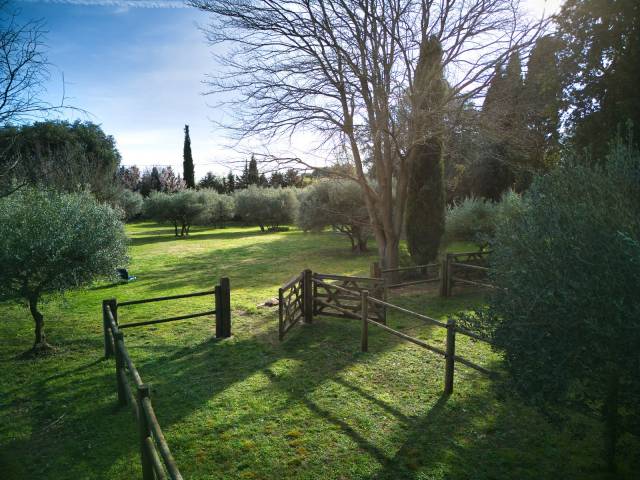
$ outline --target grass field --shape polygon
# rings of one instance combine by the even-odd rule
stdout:
[[[151,384],[154,407],[176,460],[186,479],[403,479],[586,479],[637,478],[640,447],[625,437],[620,443],[620,473],[616,477],[602,473],[600,426],[595,420],[575,416],[568,423],[556,424],[503,391],[479,373],[458,366],[454,395],[442,397],[444,359],[372,328],[368,354],[359,353],[359,322],[319,317],[313,324],[296,327],[284,343],[277,342],[277,309],[256,306],[277,294],[278,285],[305,268],[327,273],[364,274],[375,255],[351,255],[347,241],[331,233],[306,234],[296,230],[262,235],[256,228],[194,229],[189,239],[175,239],[169,227],[139,222],[128,227],[132,247],[130,271],[139,278],[127,285],[101,285],[49,299],[43,307],[49,341],[58,347],[55,355],[35,360],[19,356],[32,344],[32,325],[27,308],[14,304],[0,304],[0,344],[0,479],[131,479],[140,477],[136,430],[129,410],[116,407],[114,360],[102,360],[101,299],[116,297],[119,301],[209,289],[223,276],[231,277],[234,337],[220,341],[212,340],[213,319],[205,318],[125,331],[126,344],[145,382]],[[466,293],[447,299],[415,291],[394,297],[395,302],[440,318],[482,302],[481,293]],[[210,309],[211,298],[200,298],[136,306],[120,310],[121,323]],[[390,315],[389,325],[442,346],[443,332],[404,317]],[[458,339],[459,353],[483,365],[499,369],[500,357],[477,342]]]

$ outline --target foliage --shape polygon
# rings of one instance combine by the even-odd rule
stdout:
[[[223,176],[219,177],[211,172],[209,170],[199,181],[197,185],[199,189],[212,189],[216,191],[221,194],[229,193],[227,186],[227,179]]]
[[[565,110],[569,118],[567,129],[574,147],[579,150],[589,148],[597,159],[603,159],[609,142],[615,135],[615,127],[632,121],[636,145],[640,136],[640,96],[637,91],[640,80],[640,13],[637,0],[566,0],[557,19],[562,44],[563,74],[562,83],[566,91]]]
[[[235,209],[235,204],[233,196],[218,193],[214,190],[208,189],[198,190],[198,199],[204,206],[202,213],[198,216],[197,221],[199,224],[219,226],[224,226],[225,222],[233,218]]]
[[[171,166],[164,167],[160,170],[155,166],[150,170],[145,170],[141,176],[139,190],[142,195],[146,197],[155,191],[157,192],[174,193],[186,188],[186,185],[179,175],[176,176]]]
[[[39,300],[45,292],[63,292],[71,288],[85,285],[102,276],[114,276],[116,267],[122,266],[126,261],[126,239],[123,227],[116,212],[106,205],[100,204],[90,195],[85,193],[65,194],[26,188],[0,201],[0,288],[4,296],[16,296],[27,301],[35,323],[35,336],[34,349],[47,348],[43,316],[38,309]]]
[[[349,180],[324,179],[316,182],[301,191],[296,218],[297,225],[305,231],[320,231],[329,226],[335,230],[344,234],[350,239],[352,250],[359,252],[367,251],[367,242],[371,233],[369,216],[365,206],[362,192],[358,184]]]
[[[154,192],[144,201],[144,212],[146,217],[161,222],[169,222],[173,224],[175,236],[185,237],[189,235],[189,231],[191,226],[205,210],[205,196],[194,190],[190,189],[185,189],[174,193],[160,192]],[[180,226],[180,233],[177,231]]]
[[[183,175],[186,188],[195,188],[194,167],[192,154],[191,147],[191,142],[189,132],[189,126],[185,125],[184,131],[185,135],[184,139],[183,156]]]
[[[129,167],[125,166],[120,166],[116,175],[118,180],[123,187],[129,190],[133,191],[137,191],[140,189],[141,173],[139,168],[135,165]]]
[[[293,222],[298,202],[294,189],[288,188],[263,188],[252,185],[245,189],[236,191],[235,196],[236,208],[236,212],[242,219],[245,222],[259,225],[261,231],[272,230],[277,230],[279,226]]]
[[[491,332],[496,345],[505,350],[507,366],[516,387],[532,400],[559,402],[566,401],[589,408],[602,406],[607,426],[607,459],[610,467],[614,466],[614,449],[619,430],[618,415],[637,415],[640,363],[636,348],[640,343],[640,304],[638,300],[640,285],[640,153],[618,144],[599,168],[589,168],[581,158],[578,162],[568,162],[552,172],[535,180],[525,200],[524,208],[515,215],[505,217],[497,229],[492,258],[492,281],[503,289],[491,297],[489,309],[480,316],[481,321]]]
[[[110,195],[120,160],[120,156],[113,137],[104,133],[100,126],[90,122],[44,121],[17,127],[13,126],[6,126],[0,129],[0,149],[3,153],[3,158],[15,159],[17,163],[9,173],[15,183],[44,186],[67,192],[72,192],[88,189],[101,200],[106,200]]]
[[[143,207],[144,199],[139,192],[135,192],[125,188],[121,188],[115,196],[115,197],[112,201],[113,206],[121,211],[125,220],[130,221],[138,217],[142,213]]]
[[[476,243],[484,248],[490,244],[495,235],[497,225],[505,221],[510,217],[519,213],[523,206],[522,196],[509,189],[501,198],[500,202],[493,202],[475,197],[466,198],[459,202],[455,203],[447,208],[445,233],[442,241],[446,246],[457,241],[463,241]]]
[[[415,264],[425,264],[433,261],[438,254],[440,243],[445,227],[445,197],[443,156],[444,142],[444,109],[447,86],[444,77],[442,59],[442,46],[434,36],[423,42],[419,60],[416,69],[411,100],[410,134],[411,142],[409,157],[410,169],[408,183],[406,213],[406,238],[410,254]]]

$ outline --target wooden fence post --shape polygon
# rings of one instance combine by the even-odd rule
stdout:
[[[309,269],[305,269],[303,273],[303,312],[304,322],[308,324],[312,323],[313,319],[313,306],[312,271]]]
[[[116,369],[116,375],[117,391],[118,401],[119,405],[126,405],[128,401],[126,395],[125,385],[123,383],[123,375],[125,366],[122,352],[120,348],[119,342],[124,342],[123,333],[119,331],[114,334]]]
[[[447,265],[446,256],[445,259],[442,259],[440,269],[440,296],[445,297],[447,296],[446,292],[447,284]]]
[[[361,290],[361,319],[362,323],[361,338],[361,352],[368,352],[368,300],[369,292],[366,290]]]
[[[447,321],[446,352],[446,356],[444,391],[445,395],[450,395],[453,391],[455,360],[455,333],[456,327],[455,320],[450,319]]]
[[[373,278],[380,278],[382,277],[379,262],[373,262],[370,267],[370,276]]]
[[[231,314],[230,291],[230,283],[229,279],[225,277],[220,279],[220,284],[216,286],[214,290],[215,294],[216,328],[216,338],[227,338],[231,336]]]
[[[446,290],[445,296],[449,298],[452,294],[452,282],[453,270],[452,261],[453,257],[452,254],[447,254],[446,259],[446,277],[445,292]]]
[[[229,278],[225,277],[220,280],[221,294],[221,298],[223,306],[223,316],[222,320],[223,328],[223,337],[226,338],[231,337],[232,333],[231,320],[231,310],[230,287],[230,282]]]
[[[109,317],[107,312],[107,308],[109,308],[108,300],[103,300],[102,303],[103,325],[104,335],[104,358],[107,359],[114,355],[113,344],[111,340],[110,331],[111,326],[110,325]]]
[[[150,457],[151,453],[147,449],[147,438],[151,436],[151,431],[145,411],[144,406],[144,399],[150,396],[149,386],[143,384],[138,386],[137,391],[137,400],[139,415],[139,438],[142,470],[143,476],[142,475],[143,480],[155,480],[155,475],[153,469],[152,461]]]
[[[117,301],[114,297],[113,299],[109,299],[106,301],[108,304],[111,310],[116,325],[118,325],[118,305]]]
[[[279,288],[278,304],[279,310],[279,341],[283,341],[284,331],[284,302],[283,289]]]

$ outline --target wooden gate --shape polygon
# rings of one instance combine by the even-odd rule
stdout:
[[[308,323],[312,322],[311,275],[311,270],[305,270],[298,275],[292,278],[279,289],[279,339],[283,340],[284,336],[289,330],[303,319]]]
[[[346,318],[360,319],[362,306],[361,291],[368,291],[370,296],[383,300],[385,299],[384,279],[377,278],[346,276],[327,274],[314,273],[312,277],[313,289],[313,315],[322,315]],[[369,318],[374,321],[386,324],[386,310],[384,306],[375,304],[369,306]]]

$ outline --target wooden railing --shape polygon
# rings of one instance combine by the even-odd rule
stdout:
[[[368,352],[368,332],[370,323],[389,333],[444,357],[445,363],[444,393],[448,395],[453,392],[455,362],[457,362],[488,375],[495,375],[491,371],[464,358],[456,355],[455,349],[456,333],[462,334],[483,342],[490,343],[489,341],[474,333],[457,326],[455,320],[450,319],[445,323],[427,316],[401,307],[374,297],[370,296],[368,291],[361,291],[361,302],[362,308],[360,317],[361,321],[361,352]],[[382,324],[371,320],[368,312],[370,304],[384,307],[388,310],[395,310],[421,320],[429,324],[446,329],[446,346],[444,350],[429,344],[422,340],[411,336]]]
[[[440,296],[451,297],[454,285],[470,285],[485,288],[497,288],[484,280],[488,271],[487,262],[489,251],[476,251],[474,252],[450,253],[446,255],[442,262],[419,265],[385,269],[380,267],[379,262],[371,263],[371,277],[381,279],[384,283],[384,293],[383,298],[388,298],[388,290],[430,283],[440,283]]]
[[[231,337],[230,290],[228,278],[223,278],[214,290],[194,293],[129,301],[118,303],[116,299],[104,300],[102,304],[104,335],[105,357],[115,356],[117,395],[119,405],[130,405],[138,425],[139,443],[143,480],[182,480],[183,478],[172,455],[153,408],[150,393],[150,387],[144,383],[125,345],[123,329],[182,320],[215,314],[216,322],[216,337]],[[118,308],[146,303],[202,296],[215,295],[215,310],[208,311],[155,320],[118,324]],[[132,391],[130,379],[134,387]]]
[[[282,341],[287,332],[302,319],[307,323],[311,323],[312,319],[312,302],[310,298],[311,292],[311,270],[305,270],[298,275],[294,276],[279,289],[279,340]]]

